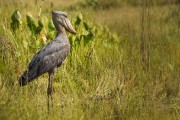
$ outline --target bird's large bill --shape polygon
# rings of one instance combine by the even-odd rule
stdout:
[[[69,19],[67,18],[65,18],[64,21],[64,26],[66,30],[73,34],[76,34],[76,32],[72,25],[71,24]]]

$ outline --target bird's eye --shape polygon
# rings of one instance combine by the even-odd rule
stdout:
[[[67,15],[65,15],[63,16],[67,18]]]

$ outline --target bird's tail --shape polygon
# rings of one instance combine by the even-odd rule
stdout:
[[[27,84],[29,80],[28,81],[27,69],[21,76],[19,79],[19,82],[20,86],[23,86]]]

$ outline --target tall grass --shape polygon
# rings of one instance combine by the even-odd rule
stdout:
[[[72,36],[68,34],[72,46],[71,51],[66,61],[58,71],[55,76],[53,100],[54,106],[49,114],[47,108],[47,97],[46,93],[47,87],[47,74],[42,76],[27,86],[20,88],[17,81],[19,77],[25,69],[35,53],[41,48],[43,44],[36,44],[37,39],[32,36],[32,34],[26,24],[25,16],[29,11],[37,22],[39,13],[34,11],[41,11],[40,17],[51,18],[51,15],[45,12],[50,12],[52,8],[45,7],[52,4],[46,4],[41,7],[41,3],[32,2],[25,9],[26,1],[13,7],[16,2],[7,4],[2,1],[0,5],[0,13],[2,18],[0,21],[0,44],[0,109],[0,119],[79,119],[156,119],[180,119],[179,83],[180,63],[180,56],[179,52],[180,48],[179,40],[180,36],[179,29],[179,5],[157,6],[149,6],[149,1],[145,0],[141,7],[125,6],[113,9],[109,8],[105,11],[101,9],[92,10],[87,8],[90,14],[83,13],[81,24],[76,24],[77,19],[81,18],[81,13],[79,16],[79,11],[84,11],[86,8],[80,8],[72,13],[68,12],[70,16],[71,20],[77,31],[77,36]],[[20,29],[14,34],[10,27],[10,16],[16,8],[21,12],[23,22]],[[87,44],[85,40],[90,33],[94,34]],[[105,22],[109,28],[94,23],[94,22],[101,23]],[[89,22],[93,15],[98,21]],[[111,30],[116,32],[118,35],[111,32]],[[6,7],[11,8],[7,10]]]

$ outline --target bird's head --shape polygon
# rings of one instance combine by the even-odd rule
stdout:
[[[74,28],[72,26],[69,19],[68,18],[67,14],[65,12],[59,11],[52,11],[52,18],[55,25],[56,26],[61,26],[65,28],[65,30],[66,30],[71,33],[74,34],[76,34],[76,32]]]

